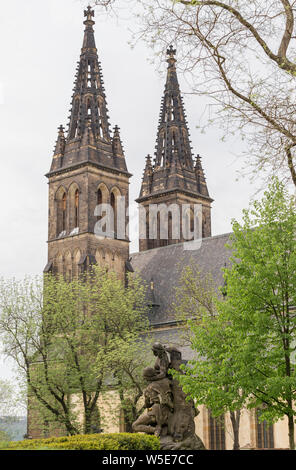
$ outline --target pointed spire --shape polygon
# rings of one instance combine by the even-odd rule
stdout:
[[[175,57],[176,51],[171,45],[167,51],[168,58],[167,60],[168,64],[167,77],[163,99],[162,99],[156,147],[156,166],[165,167],[171,165],[173,161],[178,162],[184,168],[191,170],[193,169],[193,162],[188,130],[176,70],[176,61]]]
[[[104,85],[101,66],[99,61],[95,42],[94,31],[94,10],[89,6],[84,12],[84,22],[85,28],[82,49],[76,70],[73,93],[71,99],[71,104],[67,134],[63,139],[64,145],[64,153],[61,169],[92,160],[92,163],[127,172],[122,146],[119,135],[117,130],[111,141],[109,118]],[[115,158],[114,151],[116,146],[116,158],[122,152],[122,159]],[[117,160],[121,161],[120,165]]]
[[[145,168],[143,174],[141,189],[140,196],[141,197],[148,195],[151,191],[151,185],[153,177],[153,168],[151,158],[152,157],[148,154],[146,157],[146,163]]]
[[[151,179],[151,194],[164,190],[169,191],[177,189],[196,194],[199,194],[195,172],[191,145],[184,107],[177,76],[176,65],[176,51],[171,45],[167,50],[167,64],[168,62],[167,77],[163,97],[161,101],[161,108],[155,150],[155,156],[153,170],[153,175]],[[147,191],[147,187],[141,190],[140,197]]]
[[[124,153],[121,140],[120,138],[119,127],[116,125],[114,128],[114,132],[112,142],[113,153],[115,155],[113,156],[124,157]]]
[[[114,132],[112,142],[113,155],[115,160],[115,164],[117,167],[126,171],[127,169],[125,161],[124,151],[120,137],[119,128],[117,125],[114,128]]]
[[[208,190],[204,173],[202,166],[201,159],[200,155],[198,154],[196,158],[195,165],[195,171],[198,189],[199,193],[205,196],[209,196]]]
[[[64,133],[64,129],[63,125],[60,125],[58,129],[58,137],[56,141],[51,168],[51,171],[55,170],[60,168],[62,164],[62,159],[64,155],[65,147],[65,143],[66,141]]]
[[[58,136],[55,147],[54,152],[54,156],[59,156],[64,154],[65,146],[65,140],[64,129],[63,125],[60,125],[58,129]]]
[[[95,138],[110,142],[109,119],[106,98],[104,91],[101,67],[98,58],[95,42],[93,26],[95,23],[92,19],[94,12],[90,7],[83,13],[87,18],[84,24],[86,25],[80,59],[75,77],[74,90],[72,97],[72,104],[70,112],[69,133],[68,131],[67,141],[80,138],[83,134],[87,119],[91,119]]]

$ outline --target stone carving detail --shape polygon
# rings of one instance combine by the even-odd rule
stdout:
[[[165,450],[201,450],[205,449],[204,445],[201,440],[195,433],[195,425],[194,418],[199,414],[195,406],[193,400],[186,400],[186,395],[183,391],[177,380],[172,378],[168,373],[168,369],[174,369],[180,372],[180,366],[182,362],[182,356],[180,351],[174,347],[166,347],[159,343],[154,343],[152,349],[156,359],[154,366],[145,368],[142,375],[149,384],[144,391],[145,407],[146,409],[133,424],[133,428],[134,432],[143,432],[149,434],[153,434],[160,437],[161,444],[161,448]]]

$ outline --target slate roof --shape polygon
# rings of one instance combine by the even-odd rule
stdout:
[[[224,246],[229,240],[230,233],[225,234],[203,239],[200,246],[194,249],[185,249],[190,247],[189,243],[182,243],[153,249],[137,253],[132,254],[130,261],[135,272],[139,274],[148,285],[148,294],[150,302],[154,307],[150,313],[150,322],[152,326],[165,328],[173,327],[175,319],[172,304],[175,298],[175,288],[178,284],[181,271],[187,264],[196,263],[201,271],[205,273],[211,273],[217,288],[223,285],[223,274],[221,270],[225,265],[229,265],[230,250]],[[153,291],[149,288],[152,281],[153,283]]]

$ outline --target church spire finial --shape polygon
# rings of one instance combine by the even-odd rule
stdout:
[[[95,24],[95,23],[92,19],[94,16],[94,11],[91,7],[90,4],[87,8],[88,9],[84,11],[84,16],[88,18],[84,21],[84,24],[90,24],[88,23]]]
[[[176,61],[175,54],[176,56],[176,48],[175,50],[171,44],[167,50],[167,53],[168,57],[167,62],[171,65],[173,65]]]

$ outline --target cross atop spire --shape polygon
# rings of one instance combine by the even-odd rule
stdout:
[[[167,62],[171,65],[173,65],[176,61],[175,54],[176,56],[176,48],[175,50],[171,44],[170,46],[167,50],[167,55],[169,56],[167,60]]]
[[[94,16],[94,11],[91,7],[90,5],[86,8],[88,9],[84,11],[84,16],[88,18],[87,19],[84,23],[85,24],[87,24],[87,22],[91,22],[92,24],[96,24],[95,23],[92,19]]]
[[[176,55],[176,48],[175,50],[171,44],[167,50],[167,54],[170,56],[172,56]]]

